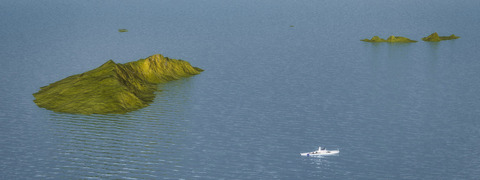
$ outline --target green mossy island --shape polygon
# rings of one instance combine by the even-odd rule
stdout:
[[[398,43],[408,43],[417,42],[417,41],[409,39],[409,38],[399,36],[395,36],[391,35],[393,36],[388,37],[387,40],[380,38],[377,36],[375,36],[370,39],[364,39],[360,41],[371,42],[381,42]]]
[[[81,74],[73,75],[44,87],[41,87],[39,92],[32,94],[35,98],[34,102],[40,107],[57,112],[77,114],[121,114],[142,108],[148,106],[155,98],[154,92],[157,91],[157,83],[162,83],[198,74],[204,70],[191,66],[189,62],[181,60],[172,59],[157,54],[141,60],[122,64],[110,60],[99,67]]]
[[[456,36],[453,34],[449,36],[439,36],[437,32],[435,32],[430,35],[421,39],[424,41],[429,41],[436,42],[444,40],[448,40],[457,39],[461,37]]]
[[[122,32],[128,32],[128,30],[126,29],[120,29],[117,31]]]

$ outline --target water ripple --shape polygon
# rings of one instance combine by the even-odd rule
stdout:
[[[57,113],[50,113],[51,118],[48,123],[52,124],[49,128],[55,140],[51,142],[53,158],[56,166],[36,172],[35,177],[48,179],[53,178],[77,177],[88,179],[115,179],[119,178],[126,179],[158,179],[161,175],[169,176],[164,173],[169,171],[174,172],[184,168],[177,152],[182,152],[180,144],[185,134],[184,124],[186,121],[182,119],[182,112],[177,109],[173,111],[171,105],[177,103],[168,96],[169,102],[165,104],[155,104],[140,111],[124,115],[92,115],[88,116]],[[161,119],[157,117],[166,117],[170,119]],[[162,108],[159,112],[154,108]]]

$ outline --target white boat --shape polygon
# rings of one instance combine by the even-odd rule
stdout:
[[[326,150],[325,148],[319,147],[320,148],[316,151],[304,153],[300,153],[301,156],[308,156],[306,157],[313,156],[319,156],[330,155],[334,155],[339,153],[339,152],[338,148],[337,150]]]

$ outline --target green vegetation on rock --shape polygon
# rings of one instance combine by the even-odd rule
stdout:
[[[128,30],[126,29],[120,29],[117,31],[122,32],[128,32]]]
[[[409,39],[405,37],[397,36],[393,36],[393,35],[389,37],[388,36],[387,40],[381,38],[377,36],[375,36],[370,39],[364,39],[360,41],[371,42],[381,42],[398,43],[406,43],[417,42],[417,41]]]
[[[436,42],[444,40],[448,40],[457,39],[461,37],[456,36],[453,34],[449,36],[439,36],[437,32],[435,32],[430,35],[421,39],[424,41],[432,41]]]
[[[187,61],[173,59],[158,54],[136,61],[123,64],[116,63],[110,60],[99,67],[81,74],[71,76],[41,88],[39,92],[32,94],[36,99],[33,101],[40,107],[45,108],[53,111],[77,114],[109,114],[113,113],[120,114],[139,109],[147,106],[152,102],[155,97],[154,92],[158,90],[156,84],[178,79],[182,77],[186,77],[198,74],[203,70],[199,68],[191,66]]]

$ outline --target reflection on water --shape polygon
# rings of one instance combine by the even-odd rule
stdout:
[[[317,165],[317,168],[321,168],[323,166],[329,166],[335,159],[333,158],[338,158],[339,154],[335,154],[337,155],[321,156],[315,156],[304,158],[307,160],[304,161],[307,161],[311,163],[313,165]]]
[[[38,172],[37,177],[54,177],[58,174],[74,174],[78,177],[89,178],[137,178],[142,179],[149,178],[168,177],[169,171],[177,171],[184,166],[181,162],[186,128],[188,123],[184,118],[184,105],[189,102],[188,94],[189,80],[183,79],[179,81],[160,85],[163,91],[157,93],[157,100],[150,106],[142,110],[121,115],[76,115],[51,112],[50,121],[54,125],[50,128],[54,136],[58,138],[54,141],[56,155],[54,157],[57,165],[48,172]]]
[[[369,57],[366,58],[369,66],[367,70],[373,73],[375,79],[372,79],[379,86],[384,86],[389,84],[394,85],[399,81],[393,79],[408,77],[404,75],[413,75],[408,71],[414,71],[418,67],[417,60],[415,57],[417,52],[413,50],[419,45],[412,43],[368,43],[372,45],[365,45],[364,50],[368,52]],[[381,84],[383,80],[386,84]]]
[[[416,45],[413,43],[388,43],[387,50],[389,60],[390,59],[394,60],[401,59],[407,59],[412,51],[410,50]]]
[[[348,172],[342,172],[342,175],[338,169],[341,168],[339,162],[341,157],[337,157],[340,155],[334,155],[330,156],[308,157],[302,157],[302,164],[304,164],[304,168],[305,167],[309,168],[305,171],[312,174],[309,176],[320,178],[325,178],[329,179],[330,177],[326,174],[337,174],[337,177],[348,177]]]
[[[428,52],[430,56],[431,57],[433,58],[431,59],[435,61],[439,59],[438,55],[439,43],[441,42],[425,42],[429,48],[426,49],[430,50]]]

